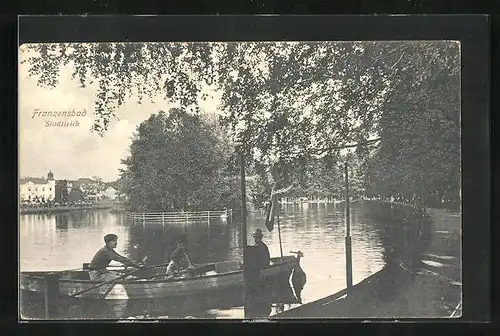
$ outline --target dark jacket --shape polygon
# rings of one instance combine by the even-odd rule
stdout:
[[[269,250],[266,244],[262,242],[260,242],[257,246],[256,244],[254,251],[255,251],[256,265],[257,269],[261,269],[267,266],[269,266],[270,260],[270,255]]]
[[[106,246],[102,247],[95,255],[90,263],[89,268],[95,270],[105,270],[112,260],[120,262],[128,266],[136,266],[137,264],[127,258],[122,256],[117,253],[112,249]]]

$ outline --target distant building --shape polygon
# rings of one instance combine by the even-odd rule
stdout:
[[[21,202],[26,201],[32,202],[37,201],[51,201],[55,199],[55,182],[53,174],[50,170],[46,178],[22,178],[20,181],[20,192],[19,196]]]
[[[77,180],[69,180],[67,183],[68,193],[70,193],[72,189],[77,189],[83,192],[85,196],[89,200],[95,201],[99,200],[100,196],[99,196],[103,186],[103,182],[94,180],[90,178],[80,178]]]
[[[67,183],[67,187],[68,193],[70,193],[72,189],[78,189],[82,191],[83,193],[84,189],[80,182],[78,181],[74,181],[68,180]]]
[[[99,188],[98,182],[93,180],[89,178],[80,178],[77,180],[69,180],[68,183],[68,188],[73,189],[79,189],[84,192],[87,191],[91,191],[98,190]]]
[[[86,187],[90,187],[100,182],[98,181],[96,181],[90,178],[79,178],[77,182],[79,182],[82,186]]]
[[[100,196],[111,200],[115,200],[117,198],[118,194],[117,190],[112,186],[108,184],[105,188],[100,194]]]

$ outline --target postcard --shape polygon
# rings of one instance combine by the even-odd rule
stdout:
[[[58,43],[26,43],[19,46],[19,266],[20,314],[22,320],[72,319],[96,320],[240,319],[329,318],[456,318],[462,315],[461,195],[461,45],[459,41],[405,41],[76,42]]]

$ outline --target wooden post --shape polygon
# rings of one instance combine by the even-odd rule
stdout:
[[[143,226],[145,226],[145,214],[143,211]]]
[[[210,222],[210,211],[207,211],[207,218],[209,224]]]
[[[45,275],[45,282],[46,286],[45,291],[45,314],[46,318],[54,318],[58,316],[59,306],[58,300],[59,298],[59,273],[49,273]]]
[[[347,293],[349,294],[352,288],[352,250],[350,228],[350,207],[349,190],[348,167],[348,163],[346,159],[345,166],[345,188],[346,220],[345,240],[346,250],[346,273]]]
[[[241,217],[241,244],[243,251],[243,260],[244,268],[243,272],[244,278],[244,317],[249,319],[250,315],[249,274],[250,269],[247,254],[247,217],[246,202],[245,159],[243,149],[240,152],[240,168],[241,190]]]
[[[278,202],[278,206],[277,219],[278,233],[280,249],[281,260],[283,261],[283,255],[282,242],[281,238],[280,221],[279,217],[280,218],[279,214],[280,210],[280,206]]]
[[[164,225],[164,212],[162,212],[162,225]]]

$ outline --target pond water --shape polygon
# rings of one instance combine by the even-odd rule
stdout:
[[[116,252],[139,261],[147,256],[148,264],[164,263],[173,249],[175,240],[181,234],[187,234],[188,241],[187,249],[193,263],[204,263],[227,260],[242,260],[240,222],[237,218],[185,223],[148,223],[144,225],[127,221],[123,213],[113,213],[108,210],[82,211],[47,215],[43,214],[21,215],[19,225],[20,271],[39,271],[76,269],[90,261],[97,250],[103,246],[103,235],[113,232],[119,236]],[[345,265],[345,208],[338,204],[297,204],[284,206],[279,218],[283,253],[288,256],[290,251],[301,250],[304,254],[300,264],[307,275],[307,281],[301,295],[303,303],[310,302],[339,291],[346,287]],[[360,204],[351,206],[351,225],[353,268],[353,285],[383,268],[386,262],[388,246],[384,225],[371,218],[368,211]],[[264,226],[265,213],[249,212],[247,222],[248,244],[253,244],[252,233],[259,227],[264,233],[263,241],[268,245],[271,256],[281,256],[277,224],[270,233]],[[217,318],[243,318],[243,310],[240,306],[229,309],[214,309],[189,312],[189,316]],[[286,304],[285,309],[295,306]]]

